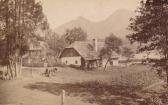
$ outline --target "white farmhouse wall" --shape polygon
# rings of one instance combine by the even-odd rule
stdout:
[[[111,66],[110,62],[108,62],[107,67],[112,66],[120,66],[118,58],[117,60],[112,60],[113,64]],[[102,61],[102,65],[104,68],[107,62],[106,58],[105,60],[104,58]]]
[[[74,65],[81,66],[81,57],[79,56],[77,57],[62,57],[61,60],[62,63],[68,65]]]
[[[116,60],[112,60],[113,64],[113,66],[119,66],[119,60],[118,59]]]
[[[132,65],[132,63],[130,62],[126,62],[122,63],[119,63],[119,66],[122,67],[127,67]]]
[[[108,63],[107,62],[107,59],[103,59],[102,62],[102,66],[105,67],[105,65],[108,66],[107,67],[111,66],[109,61]],[[106,62],[107,64],[107,65],[106,64]]]

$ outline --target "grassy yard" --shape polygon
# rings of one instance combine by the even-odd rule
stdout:
[[[41,75],[45,70],[42,68],[32,68],[34,69],[24,67],[23,72],[23,78],[17,80],[7,81],[0,81],[0,104],[16,104],[23,103],[23,105],[60,105],[61,96],[60,98],[61,91],[63,88],[66,92],[66,99],[65,105],[132,105],[140,105],[136,100],[140,98],[146,94],[142,92],[142,89],[151,85],[157,83],[161,81],[157,76],[155,72],[150,69],[150,67],[141,65],[134,65],[134,66],[123,68],[114,67],[112,68],[107,68],[107,71],[100,70],[86,71],[78,70],[71,68],[67,67],[63,67],[59,68],[56,74],[50,77],[45,77]],[[33,70],[33,76],[31,71],[31,70]]]

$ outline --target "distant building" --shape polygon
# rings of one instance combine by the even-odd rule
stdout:
[[[24,60],[23,58],[25,64],[26,63],[38,63],[42,62],[42,61],[44,58],[45,53],[44,55],[45,46],[44,45],[44,41],[34,41],[36,42],[32,41],[29,40],[28,42],[29,46],[27,50],[26,49],[26,54],[23,56]]]

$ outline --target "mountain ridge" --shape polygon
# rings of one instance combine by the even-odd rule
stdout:
[[[130,18],[135,16],[135,13],[132,11],[125,9],[119,9],[115,11],[115,12],[105,19],[100,21],[92,21],[81,16],[77,17],[77,19],[75,19],[64,24],[60,26],[53,30],[57,33],[61,35],[63,35],[65,33],[66,29],[71,29],[75,27],[80,27],[85,31],[89,34],[88,35],[89,39],[96,38],[104,39],[106,37],[110,35],[110,33],[112,33],[120,38],[124,40],[126,40],[126,35],[130,33],[131,32],[126,29],[128,27]]]

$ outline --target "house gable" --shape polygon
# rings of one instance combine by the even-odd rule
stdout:
[[[67,57],[76,57],[81,55],[73,48],[65,48],[63,52],[61,53],[60,58]]]

